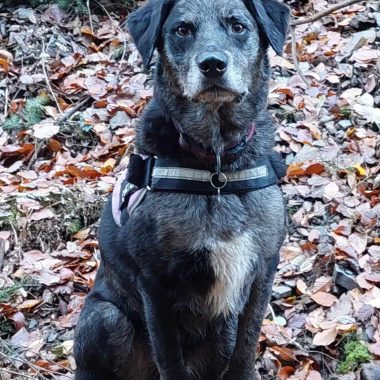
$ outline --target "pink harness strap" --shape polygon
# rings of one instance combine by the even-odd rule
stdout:
[[[126,180],[128,172],[128,169],[125,169],[119,176],[113,190],[112,197],[112,212],[115,223],[120,227],[121,227],[121,211],[120,207],[121,195],[121,189],[122,183]]]
[[[118,178],[112,193],[112,212],[115,223],[121,228],[121,216],[122,212],[121,207],[124,200],[124,190],[122,187],[123,182],[127,180],[128,174],[128,168],[122,171]],[[129,198],[127,208],[129,215],[133,214],[132,213],[141,202],[144,198],[146,193],[148,190],[144,188],[139,189],[135,188]],[[140,155],[144,160],[148,158],[148,156],[144,155]]]

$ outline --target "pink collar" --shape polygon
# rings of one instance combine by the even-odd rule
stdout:
[[[184,133],[181,127],[178,123],[175,123],[176,128],[179,133],[179,143],[182,149],[190,153],[199,158],[203,159],[210,163],[214,163],[216,160],[216,155],[214,151],[210,148],[204,148],[203,146],[196,142],[189,136]],[[222,163],[231,163],[237,160],[241,156],[249,142],[251,141],[256,132],[256,125],[253,123],[251,127],[248,131],[245,137],[240,141],[231,145],[231,146],[225,148],[221,155]]]

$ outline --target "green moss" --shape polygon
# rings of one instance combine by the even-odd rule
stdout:
[[[340,373],[345,373],[356,370],[360,364],[372,361],[372,357],[368,350],[367,346],[358,340],[350,340],[344,344],[343,354],[344,358],[337,367],[337,371]]]
[[[342,115],[345,119],[349,119],[351,116],[351,110],[348,108],[341,108],[340,111]]]
[[[48,105],[51,100],[46,96],[41,95],[27,100],[23,113],[25,121],[28,126],[32,126],[42,121],[45,117],[44,111],[42,107]]]
[[[82,224],[81,220],[77,219],[73,219],[72,221],[71,219],[67,225],[67,232],[70,236],[73,235],[82,229]]]
[[[7,118],[4,123],[3,122],[1,126],[4,130],[9,131],[11,131],[20,128],[21,123],[22,123],[21,119],[18,115],[14,114],[13,115]]]

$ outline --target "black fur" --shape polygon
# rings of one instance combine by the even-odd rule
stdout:
[[[88,297],[76,330],[75,353],[78,368],[76,380],[250,380],[254,379],[255,351],[278,260],[278,253],[285,235],[285,210],[280,189],[274,186],[241,195],[205,196],[177,193],[149,192],[141,205],[130,216],[125,209],[122,215],[122,227],[118,227],[113,220],[110,200],[102,215],[99,238],[102,260],[95,284]],[[181,149],[174,121],[179,122],[184,132],[200,144],[219,152],[246,134],[253,122],[256,126],[257,133],[239,159],[231,164],[222,163],[222,171],[234,171],[251,167],[256,159],[272,154],[274,127],[266,110],[268,83],[270,72],[266,49],[269,42],[279,53],[284,39],[288,13],[283,5],[274,0],[245,2],[241,0],[181,0],[171,1],[154,0],[130,16],[129,28],[146,65],[150,62],[155,47],[160,55],[157,64],[154,99],[149,104],[137,128],[136,148],[140,153],[175,159],[183,165],[213,170],[212,165]],[[194,61],[196,54],[221,51],[229,58],[228,69],[222,78],[209,80],[202,75]],[[243,23],[245,30],[238,34],[233,32],[232,25],[237,22]],[[184,36],[176,33],[180,25],[185,25],[192,31]]]

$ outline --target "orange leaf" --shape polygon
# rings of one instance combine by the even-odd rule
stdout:
[[[93,33],[91,29],[87,26],[85,26],[81,28],[81,33],[86,36],[88,37],[95,38],[97,37],[93,34]]]
[[[53,139],[49,139],[48,144],[49,149],[53,152],[58,152],[62,150],[62,148],[61,143],[57,140]]]
[[[5,59],[0,57],[0,68],[2,67],[5,72],[8,72],[10,67],[8,62],[9,61]]]
[[[279,380],[286,380],[295,373],[295,369],[294,368],[289,366],[284,366],[286,367],[283,367],[278,371],[277,376]]]
[[[318,163],[313,163],[306,168],[305,174],[308,175],[316,174],[320,174],[325,171],[325,167],[323,164],[316,162]]]
[[[290,177],[296,177],[305,175],[305,170],[301,168],[303,164],[298,162],[299,163],[294,163],[290,164],[287,171],[287,175]]]
[[[269,349],[283,360],[286,361],[298,361],[295,354],[293,349],[287,348],[288,347],[272,346],[274,347],[270,347]]]

